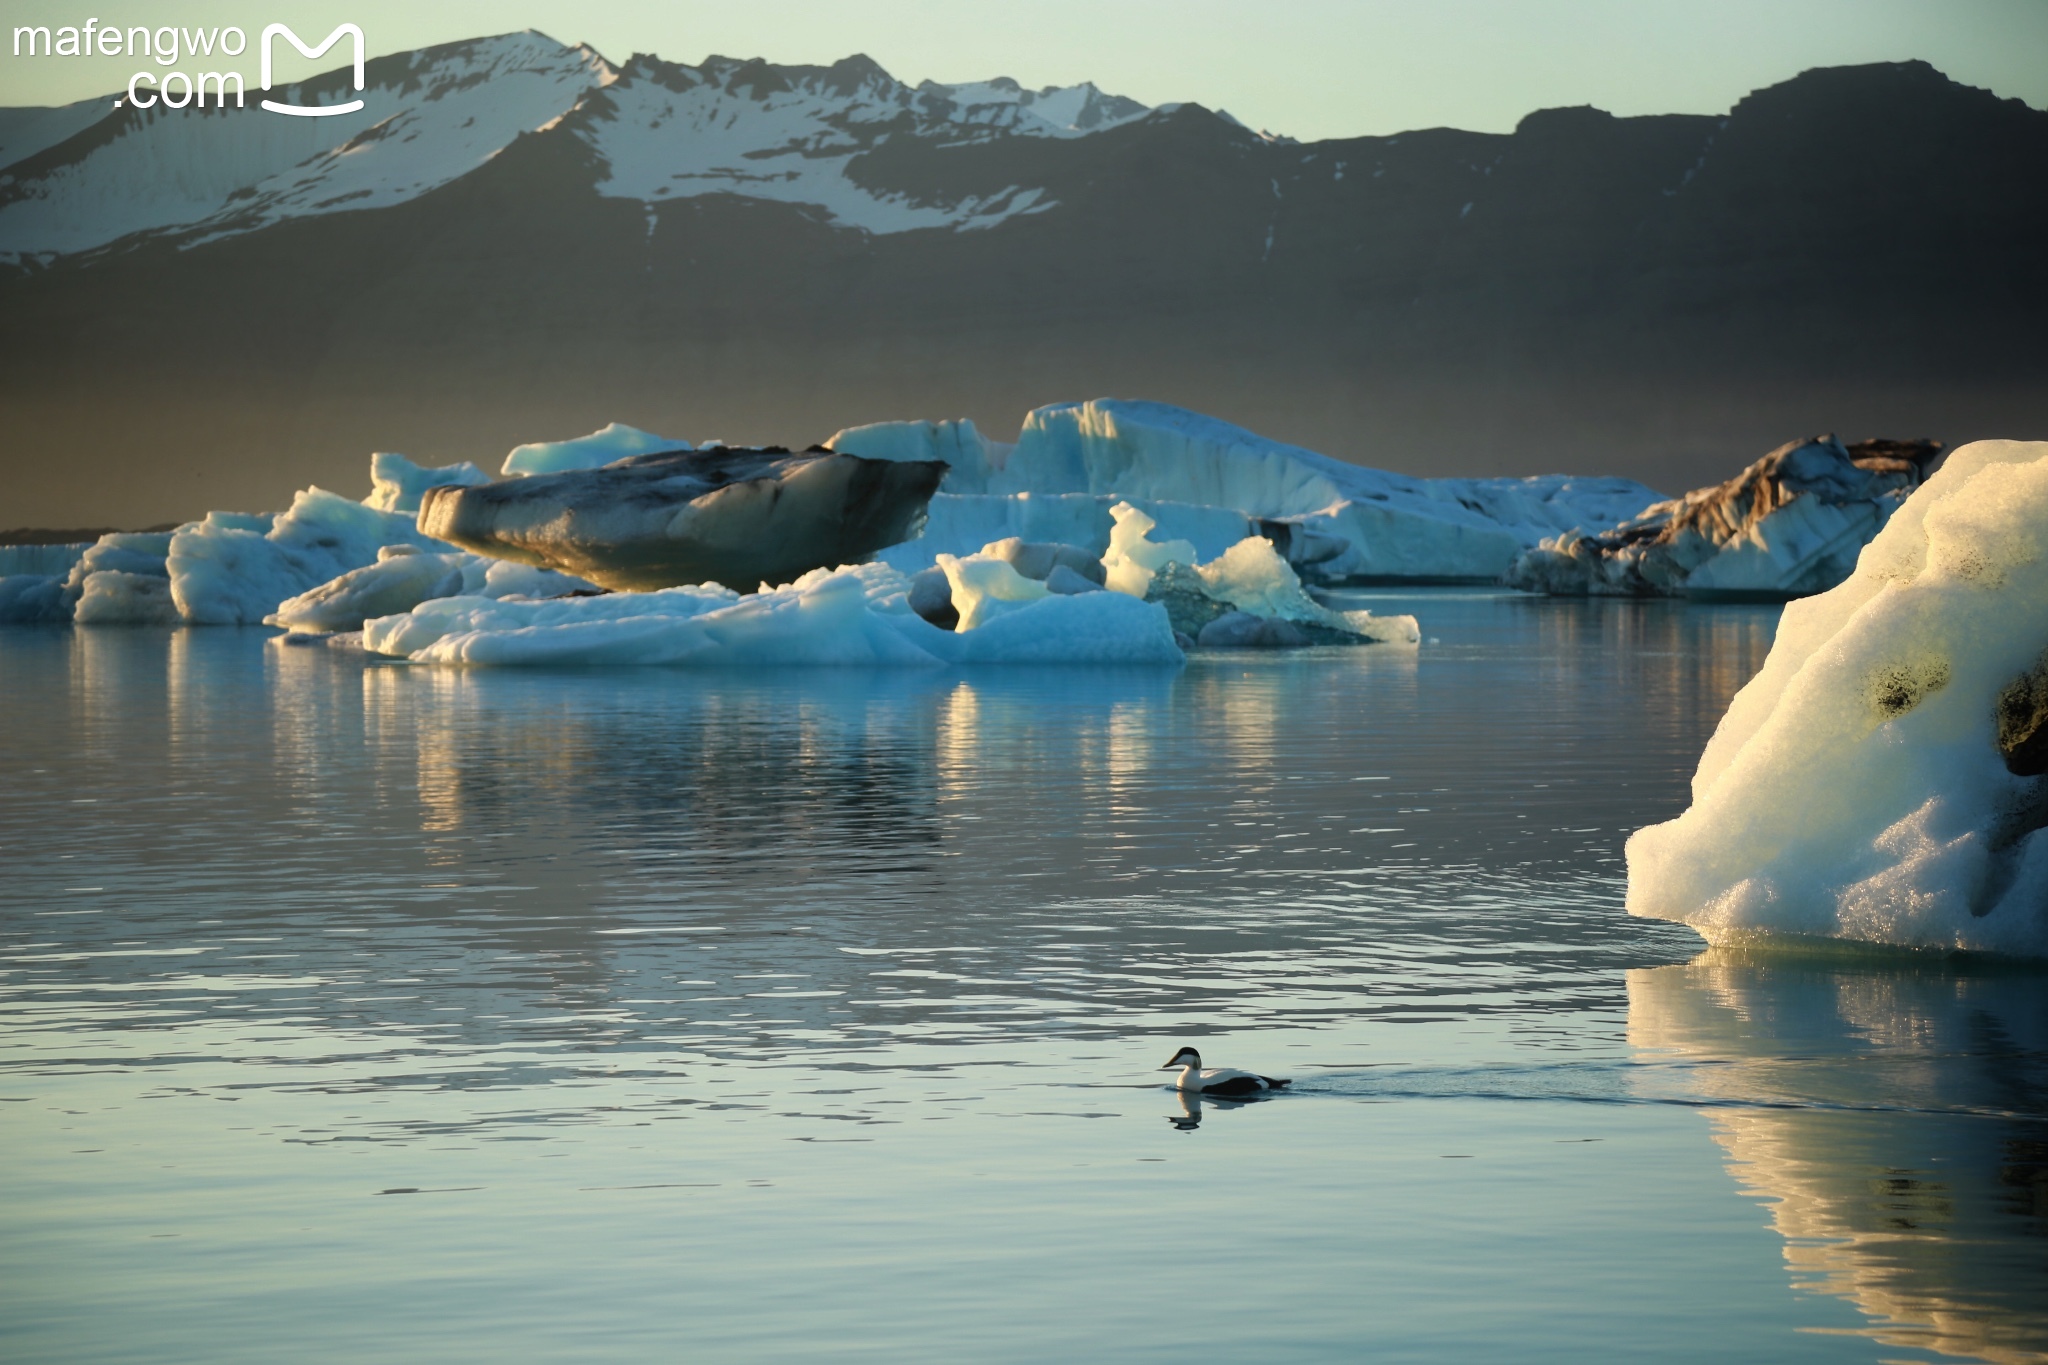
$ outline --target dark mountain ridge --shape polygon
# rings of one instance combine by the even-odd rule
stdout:
[[[732,61],[687,68],[636,55],[557,120],[520,134],[476,167],[402,203],[288,218],[230,236],[164,231],[17,267],[0,281],[0,386],[11,420],[9,522],[156,521],[218,506],[273,505],[307,481],[354,491],[370,448],[495,465],[512,443],[572,435],[616,419],[676,436],[804,446],[846,425],[898,417],[969,415],[1003,437],[1039,402],[1111,394],[1178,402],[1343,458],[1419,474],[1626,473],[1672,489],[1714,481],[1790,435],[1817,430],[1959,439],[2046,431],[2048,114],[1957,84],[1920,62],[1813,71],[1747,97],[1726,116],[1614,117],[1590,108],[1539,110],[1506,135],[1440,130],[1302,144],[1267,139],[1195,104],[1136,114],[1083,134],[1015,135],[1016,110],[976,123],[946,98],[901,87],[863,57],[816,69]],[[864,123],[823,111],[796,154],[775,147],[730,158],[772,191],[835,155],[845,168],[812,202],[779,202],[725,189],[660,198],[617,197],[620,179],[655,164],[686,190],[733,169],[704,156],[655,101],[714,98],[727,113],[831,99],[868,100]],[[849,213],[956,213],[950,227],[866,231],[845,224]]]

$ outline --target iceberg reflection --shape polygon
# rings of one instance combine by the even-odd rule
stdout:
[[[1869,1319],[1868,1335],[1884,1344],[1994,1362],[2048,1361],[2048,990],[2040,970],[1877,959],[1859,964],[1721,948],[1681,965],[1629,972],[1629,1042],[1683,1059],[1737,1182],[1769,1207],[1796,1288],[1847,1298]]]

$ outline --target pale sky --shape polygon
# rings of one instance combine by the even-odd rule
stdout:
[[[2048,108],[2048,0],[1003,0],[432,0],[270,0],[0,0],[7,33],[17,24],[241,26],[253,42],[238,62],[253,85],[258,66],[253,41],[268,22],[286,22],[311,43],[345,20],[363,27],[371,55],[531,26],[566,42],[588,42],[616,62],[639,50],[690,63],[712,54],[820,64],[864,51],[901,79],[955,82],[1007,75],[1033,87],[1087,81],[1150,104],[1181,100],[1225,108],[1245,123],[1307,140],[1441,126],[1505,132],[1533,108],[1589,103],[1618,114],[1723,112],[1746,93],[1811,67],[1922,58],[1961,81]],[[58,104],[118,91],[138,64],[131,57],[21,57],[0,45],[0,105]]]

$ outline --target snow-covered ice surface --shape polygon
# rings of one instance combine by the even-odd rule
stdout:
[[[1826,590],[1850,576],[1860,550],[1920,483],[1940,448],[1939,443],[1871,441],[1847,447],[1831,435],[1784,444],[1726,482],[1657,505],[1609,530],[1572,531],[1546,540],[1517,559],[1505,580],[1513,587],[1556,595],[1680,595],[1700,597],[1795,597]]]
[[[827,444],[834,449],[884,458],[946,458],[956,463],[946,493],[1032,502],[1047,495],[1106,499],[1099,512],[1079,501],[1054,513],[1074,518],[1065,535],[1048,535],[1039,508],[1022,506],[1010,515],[1017,524],[1005,533],[1091,543],[1096,528],[1106,549],[1108,503],[1123,499],[1150,510],[1153,503],[1197,505],[1261,523],[1249,529],[1288,541],[1287,558],[1325,579],[1496,580],[1526,548],[1571,529],[1605,529],[1642,512],[1662,495],[1632,480],[1610,477],[1454,478],[1420,479],[1354,465],[1266,438],[1215,418],[1159,403],[1100,399],[1042,407],[1029,414],[1015,447],[987,441],[970,423],[878,423],[837,433]],[[997,507],[963,506],[941,512],[988,525],[1003,518]],[[1216,553],[1244,536],[1240,530],[1209,550]]]
[[[198,240],[330,211],[382,207],[407,201],[477,168],[518,137],[558,118],[614,74],[598,54],[529,31],[430,48],[369,63],[362,111],[319,118],[281,117],[259,108],[264,92],[255,87],[243,108],[115,109],[112,95],[102,102],[105,117],[71,141],[47,147],[45,160],[0,186],[0,257],[86,251],[137,233],[174,230]],[[331,75],[271,94],[293,104],[332,104],[358,96]],[[215,65],[232,69],[236,59],[215,56]]]
[[[1641,830],[1628,841],[1629,909],[1634,914],[1682,920],[1717,942],[1762,933],[1849,939],[1890,945],[2048,956],[2048,470],[2048,443],[1974,443],[1955,452],[1864,549],[1851,579],[1823,595],[1788,604],[1764,669],[1734,699],[1698,764],[1691,808],[1677,819]]]

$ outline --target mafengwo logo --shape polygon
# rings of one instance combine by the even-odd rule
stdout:
[[[78,26],[17,26],[13,31],[14,56],[94,57],[148,57],[160,68],[173,68],[194,58],[239,57],[249,49],[246,33],[240,27],[211,28],[148,27],[100,28],[95,17]],[[225,107],[231,88],[237,108],[246,107],[244,79],[239,71],[143,70],[130,77],[124,98],[115,107],[183,109],[190,106],[205,108],[210,87],[216,108]],[[307,59],[319,59],[345,38],[353,40],[353,90],[365,90],[365,41],[362,29],[352,22],[339,25],[317,45],[308,45],[288,25],[273,23],[264,28],[259,42],[261,90],[268,93],[273,87],[273,49],[281,38]],[[299,117],[325,117],[355,112],[365,107],[361,98],[330,105],[303,105],[265,98],[259,102],[265,111]]]

